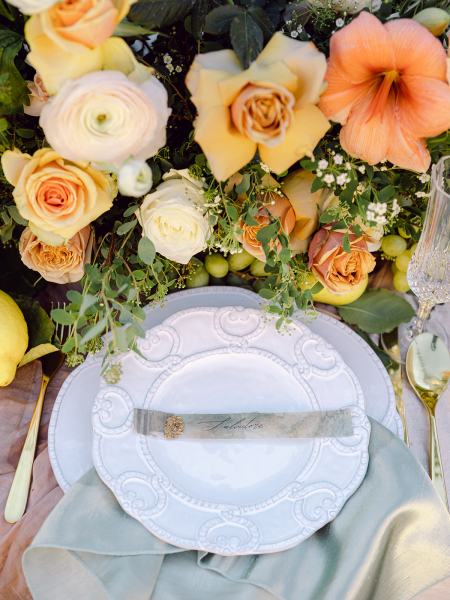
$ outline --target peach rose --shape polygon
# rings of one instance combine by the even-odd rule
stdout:
[[[99,70],[102,59],[102,45],[110,38],[119,22],[125,17],[135,0],[63,0],[50,8],[32,16],[27,22],[25,28],[25,36],[30,48],[27,60],[41,75],[47,88],[51,93],[55,93],[63,80],[73,78],[93,70]]]
[[[323,90],[326,67],[326,58],[312,43],[293,40],[277,32],[247,70],[242,70],[237,55],[231,50],[223,50],[197,55],[186,77],[186,83],[198,112],[195,124],[195,138],[204,151],[215,177],[220,180],[225,180],[249,162],[258,150],[262,161],[275,173],[281,173],[302,157],[309,155],[328,129],[330,124],[316,105]]]
[[[24,111],[27,115],[36,117],[40,116],[43,106],[49,101],[49,96],[41,77],[36,73],[32,82],[31,81],[27,82],[29,91],[29,95],[30,105],[24,105]]]
[[[110,176],[91,167],[86,163],[78,163],[65,160],[52,149],[46,148],[36,151],[33,156],[16,151],[6,151],[0,160],[6,178],[14,187],[13,198],[22,217],[29,220],[29,226],[38,237],[46,243],[56,245],[62,244],[111,207],[116,191]]]
[[[262,262],[266,262],[266,256],[261,242],[257,238],[259,231],[271,223],[271,217],[280,219],[281,228],[284,233],[289,236],[295,226],[295,213],[289,201],[284,195],[280,195],[275,192],[269,192],[267,195],[269,200],[265,207],[261,208],[255,219],[258,224],[252,225],[248,225],[242,221],[240,223],[241,232],[238,234],[238,238],[245,250],[250,254]],[[282,245],[277,241],[272,241],[270,245],[271,249],[276,248],[278,252]]]
[[[375,268],[375,260],[373,256],[368,250],[366,240],[349,232],[350,252],[345,251],[342,244],[345,232],[332,230],[328,228],[320,228],[312,239],[308,251],[310,269],[323,285],[333,292],[338,293],[348,292],[352,287],[357,285]]]
[[[91,226],[86,226],[67,241],[65,245],[54,246],[45,244],[28,228],[23,231],[19,243],[19,250],[22,261],[28,268],[37,272],[47,281],[60,284],[70,283],[79,281],[84,276],[84,265],[90,261],[93,243],[93,234]]]

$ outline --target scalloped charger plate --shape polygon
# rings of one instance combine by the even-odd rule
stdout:
[[[282,336],[275,328],[276,319],[258,310],[236,307],[188,309],[177,313],[146,333],[146,337],[138,342],[140,353],[126,353],[121,360],[123,372],[119,385],[110,385],[102,382],[93,407],[93,461],[99,476],[113,492],[123,509],[159,538],[176,546],[227,555],[276,552],[298,544],[334,518],[363,480],[367,468],[370,425],[365,413],[364,397],[358,380],[333,347],[301,323],[293,323]],[[138,434],[133,427],[133,408],[157,409],[177,414],[196,412],[216,413],[330,410],[351,407],[353,424],[353,436],[337,438],[236,440],[166,440]]]
[[[76,481],[93,466],[92,455],[92,431],[91,420],[92,406],[100,383],[101,357],[89,356],[87,360],[67,377],[57,396],[50,421],[48,437],[48,448],[51,463],[57,482],[66,493]],[[367,414],[379,422],[402,438],[403,433],[400,419],[395,409],[395,395],[386,370],[376,355],[363,339],[343,323],[328,315],[319,313],[315,319],[308,322],[308,327],[334,346],[359,379],[363,391]],[[215,286],[181,291],[168,295],[163,305],[149,306],[145,308],[147,316],[144,325],[145,329],[158,325],[166,318],[178,311],[199,306],[220,307],[231,305],[259,308],[263,302],[260,296],[243,288]],[[297,318],[303,318],[300,313]]]

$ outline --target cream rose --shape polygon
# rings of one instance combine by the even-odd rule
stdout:
[[[90,261],[93,243],[93,234],[91,226],[86,226],[63,245],[57,246],[48,245],[39,240],[35,234],[28,227],[23,231],[19,243],[19,250],[22,261],[27,267],[37,272],[47,281],[60,284],[65,284],[79,281],[84,276],[84,265]]]
[[[24,14],[28,15],[32,15],[46,10],[55,4],[59,0],[7,0],[8,3],[17,8]]]
[[[41,75],[47,88],[51,93],[55,92],[62,78],[73,78],[93,70],[99,70],[102,59],[102,45],[112,35],[117,24],[125,17],[135,0],[62,0],[47,10],[43,9],[28,20],[25,27],[25,37],[31,49],[27,60]]]
[[[149,238],[154,244],[157,252],[169,259],[186,265],[193,255],[205,249],[210,231],[208,220],[204,215],[204,199],[202,182],[188,176],[187,171],[171,171],[165,181],[159,185],[155,191],[145,197],[136,215],[143,229],[143,235]]]
[[[49,244],[60,245],[72,237],[79,231],[111,207],[116,191],[110,176],[91,167],[86,163],[78,163],[65,160],[52,149],[45,148],[37,151],[33,156],[16,151],[8,151],[3,154],[1,162],[6,179],[14,186],[13,197],[21,216],[29,221],[29,226],[40,239]]]
[[[261,159],[274,173],[281,173],[304,156],[310,154],[329,127],[329,122],[316,105],[323,90],[326,67],[326,58],[312,43],[293,40],[277,32],[247,70],[242,70],[237,56],[231,49],[197,55],[186,77],[186,83],[198,112],[195,124],[195,138],[203,150],[217,179],[226,180],[250,161],[258,150]]]
[[[101,71],[87,74],[75,80],[65,83],[57,95],[43,107],[40,119],[40,124],[50,145],[62,156],[68,159],[78,161],[85,160],[118,168],[129,158],[144,160],[154,155],[166,142],[166,124],[171,111],[167,106],[168,96],[163,85],[153,75],[140,84],[132,81],[122,73],[115,71]]]

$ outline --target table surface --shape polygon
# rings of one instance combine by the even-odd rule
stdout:
[[[37,361],[20,369],[13,384],[0,390],[0,508],[2,515],[0,519],[0,599],[5,600],[31,600],[21,569],[21,555],[33,538],[49,513],[63,495],[54,478],[48,458],[47,445],[48,425],[54,401],[61,386],[70,371],[65,366],[60,370],[48,387],[43,412],[33,473],[33,478],[27,511],[22,519],[13,526],[3,520],[4,505],[27,432],[34,406],[39,390],[41,375],[40,363]],[[428,419],[425,411],[409,385],[404,380],[403,393],[412,451],[421,464],[427,469],[428,453]],[[446,484],[450,494],[450,386],[440,399],[437,411],[437,423],[444,465]],[[448,600],[450,596],[450,578],[418,596],[418,600]],[[435,308],[431,319],[450,337],[450,304]]]

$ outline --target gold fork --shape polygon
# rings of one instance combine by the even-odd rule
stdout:
[[[26,438],[17,467],[7,500],[4,513],[5,520],[10,523],[15,523],[22,517],[25,511],[31,482],[32,472],[41,417],[45,394],[47,387],[49,383],[64,361],[65,356],[61,351],[56,351],[41,357],[42,371],[42,380],[39,394],[31,420]],[[63,329],[57,327],[54,335],[61,340],[63,336]]]

